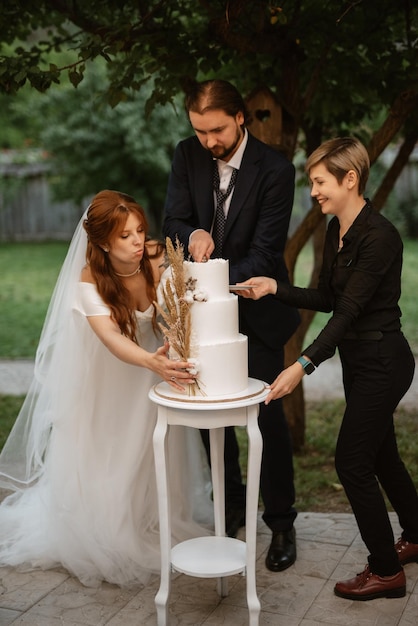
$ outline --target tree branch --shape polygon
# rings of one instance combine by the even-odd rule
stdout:
[[[382,209],[390,193],[393,189],[397,180],[407,164],[410,156],[413,151],[418,140],[418,128],[407,135],[400,147],[397,155],[389,170],[388,170],[373,199],[373,206],[379,211]]]
[[[368,149],[371,164],[373,164],[384,150],[394,138],[405,123],[409,116],[417,110],[418,106],[418,95],[417,91],[411,89],[400,94],[395,101],[391,108],[388,116],[382,125],[372,138],[369,144]]]

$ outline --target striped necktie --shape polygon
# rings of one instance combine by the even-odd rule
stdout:
[[[215,244],[215,249],[212,255],[215,258],[222,257],[222,250],[226,218],[224,211],[224,205],[225,201],[231,193],[234,187],[238,171],[237,169],[233,168],[230,181],[226,192],[224,193],[219,189],[220,185],[220,180],[217,162],[214,160],[214,167],[213,184],[216,195],[216,204],[215,217],[212,236]]]

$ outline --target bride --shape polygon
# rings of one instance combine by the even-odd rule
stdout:
[[[103,580],[123,586],[147,581],[150,573],[159,571],[159,536],[157,500],[152,442],[157,410],[148,397],[148,390],[162,379],[178,390],[194,379],[186,370],[192,364],[170,360],[157,325],[154,303],[163,265],[164,250],[161,244],[147,240],[147,222],[142,208],[130,197],[119,192],[106,190],[97,193],[77,227],[50,303],[37,352],[33,382],[11,433],[0,456],[0,485],[13,492],[0,504],[0,565],[48,568],[62,566],[86,585],[97,585]],[[210,516],[209,496],[205,492],[204,454],[199,455],[200,438],[188,446],[182,427],[170,427],[169,442],[173,543],[205,533],[192,516],[193,505],[201,514],[200,523]]]

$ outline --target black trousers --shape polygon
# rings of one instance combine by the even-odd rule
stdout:
[[[384,490],[398,516],[405,540],[418,544],[418,495],[412,480],[399,455],[395,434],[393,414],[399,402],[408,389],[413,379],[415,362],[408,344],[401,332],[383,334],[382,340],[344,340],[339,349],[343,372],[343,379],[347,405],[343,418],[336,447],[335,463],[337,472],[351,505],[363,540],[370,553],[368,558],[371,571],[381,576],[392,575],[401,569],[394,546],[394,537],[381,488]]]
[[[263,440],[260,486],[264,507],[263,519],[272,532],[291,529],[297,513],[294,507],[295,497],[292,447],[290,435],[281,400],[276,400],[267,405],[260,403],[259,425]],[[226,508],[245,507],[245,487],[242,483],[239,461],[239,450],[234,427],[226,427],[225,432],[225,492]],[[249,337],[249,376],[271,384],[283,368],[284,358],[284,349],[276,350],[268,348],[258,340]],[[209,442],[208,431],[201,431],[204,444],[209,456]]]

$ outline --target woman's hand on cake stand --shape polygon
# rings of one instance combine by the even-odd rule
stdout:
[[[195,262],[206,262],[209,260],[212,253],[215,247],[214,242],[210,234],[206,231],[202,229],[196,229],[191,235],[189,240],[188,251],[190,255],[191,255]]]
[[[253,277],[236,285],[239,289],[239,295],[245,298],[250,298],[254,300],[257,300],[269,294],[275,295],[277,291],[277,281],[273,278],[261,276],[257,277]],[[248,285],[248,289],[242,288]],[[234,291],[231,286],[231,291]]]
[[[300,363],[297,361],[282,371],[268,388],[270,389],[268,396],[265,400],[265,404],[269,404],[272,400],[280,398],[291,393],[300,382],[304,375],[304,370]]]

